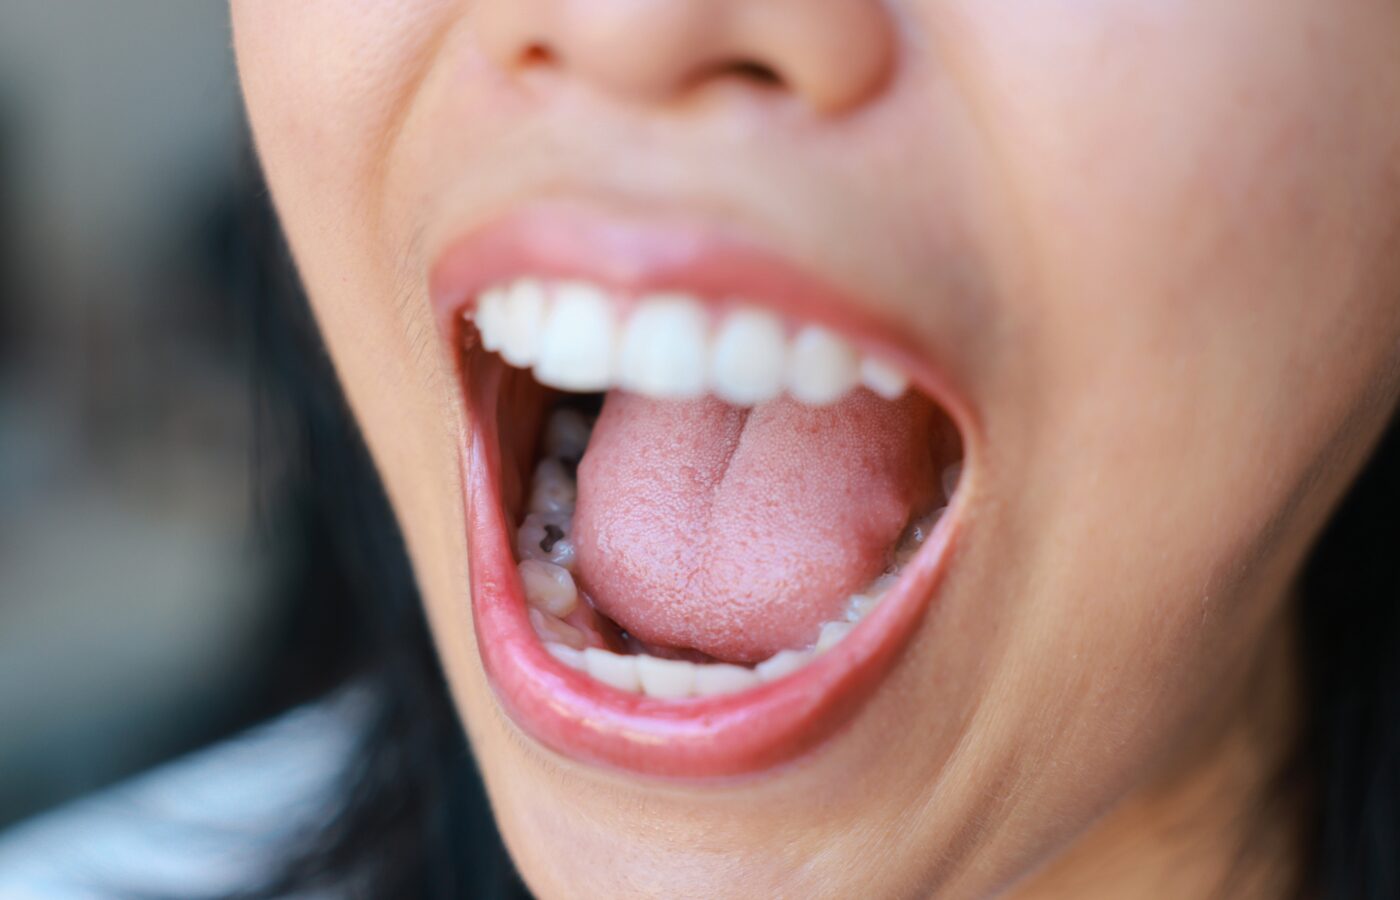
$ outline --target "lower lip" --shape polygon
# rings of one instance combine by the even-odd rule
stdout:
[[[643,775],[686,780],[752,775],[800,758],[837,732],[881,682],[916,629],[943,574],[957,530],[957,505],[943,520],[898,583],[870,616],[838,645],[794,675],[739,694],[678,701],[659,700],[614,689],[560,663],[546,651],[529,624],[501,496],[501,452],[495,425],[503,366],[477,350],[465,355],[469,432],[464,438],[462,459],[473,611],[478,645],[486,674],[509,717],[539,742],[568,758]]]

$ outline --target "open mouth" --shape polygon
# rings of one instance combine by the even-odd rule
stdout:
[[[809,277],[760,251],[687,229],[551,212],[512,217],[449,247],[433,274],[434,305],[461,367],[469,433],[462,439],[474,621],[485,671],[506,712],[527,732],[563,755],[646,774],[687,778],[748,774],[794,759],[839,729],[886,674],[923,616],[945,568],[962,505],[964,441],[957,408],[935,400],[940,384],[894,341],[860,320],[857,307]]]

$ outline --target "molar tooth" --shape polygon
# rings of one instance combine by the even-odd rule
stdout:
[[[664,659],[648,655],[641,655],[636,658],[637,670],[643,692],[652,697],[663,699],[678,699],[690,696],[695,688],[697,666],[687,661]]]
[[[587,644],[586,638],[580,630],[537,608],[528,609],[529,620],[537,635],[546,643],[552,642],[561,644],[577,650],[583,650]]]
[[[872,583],[869,589],[865,592],[873,596],[877,599],[882,599],[885,594],[895,587],[899,580],[899,576],[895,574],[883,574],[875,579]]]
[[[517,564],[522,581],[527,602],[532,606],[561,619],[578,607],[578,591],[572,576],[567,570],[557,565],[537,559],[526,559]]]
[[[943,471],[941,477],[941,484],[944,495],[946,501],[951,501],[960,481],[962,472],[962,462],[958,461],[947,466]]]
[[[533,476],[533,486],[530,501],[530,511],[540,513],[572,514],[575,505],[577,492],[574,480],[558,459],[544,458],[538,465]]]
[[[584,652],[566,645],[552,642],[545,642],[544,646],[549,653],[566,666],[574,670],[585,671],[586,667]]]
[[[796,337],[793,343],[787,369],[787,381],[789,392],[799,401],[812,406],[828,405],[840,399],[857,384],[859,376],[857,355],[853,347],[843,339],[818,326],[806,326]]]
[[[776,315],[758,309],[740,309],[728,315],[720,327],[712,348],[710,364],[710,378],[712,389],[724,401],[737,406],[749,406],[769,401],[780,395],[783,389],[787,362],[787,339],[783,323]]]
[[[501,287],[496,287],[483,292],[479,298],[476,310],[472,318],[478,330],[483,348],[494,353],[500,349],[506,319],[507,291]]]
[[[535,513],[531,512],[525,519],[517,533],[517,553],[519,559],[539,559],[571,570],[575,560],[575,551],[571,539],[571,519],[568,515]]]
[[[946,512],[946,507],[939,507],[918,520],[910,524],[902,541],[896,551],[896,562],[899,567],[903,567],[918,554],[924,544],[932,534],[938,523]]]
[[[547,456],[576,461],[582,458],[591,437],[592,424],[589,418],[576,410],[565,408],[558,408],[551,413],[547,422],[543,442],[544,451]]]
[[[752,669],[730,664],[707,664],[696,667],[694,692],[696,696],[709,696],[742,692],[761,683],[759,677]]]
[[[910,380],[901,370],[882,360],[871,357],[864,357],[860,364],[860,374],[863,385],[878,395],[889,400],[896,400],[906,392]]]
[[[813,655],[809,650],[789,650],[781,651],[765,661],[758,664],[755,669],[760,680],[766,683],[775,681],[801,669],[810,661]]]
[[[842,640],[854,627],[854,623],[843,621],[830,621],[823,625],[815,648],[817,653],[824,653]]]
[[[851,623],[857,623],[863,620],[878,604],[880,598],[865,594],[856,594],[851,596],[848,602],[846,614],[846,620]]]
[[[552,305],[545,319],[539,345],[538,361],[535,366],[535,377],[542,383],[565,391],[586,392],[601,391],[611,386],[616,326],[613,307],[609,297],[597,287],[581,283],[566,283],[554,288]]]
[[[702,306],[696,300],[680,295],[657,295],[644,299],[631,314],[623,327],[617,374],[619,387],[641,395],[661,399],[686,399],[701,396],[705,392],[708,318]]]
[[[582,650],[588,674],[597,680],[624,691],[635,692],[641,691],[636,658],[631,656],[622,656],[598,648],[590,647]]]
[[[544,284],[532,279],[521,279],[506,290],[501,319],[499,344],[501,356],[511,365],[518,368],[528,368],[536,362],[539,352],[542,329],[545,321],[546,299]]]

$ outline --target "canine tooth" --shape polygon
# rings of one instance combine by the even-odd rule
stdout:
[[[809,326],[799,332],[793,343],[787,369],[787,388],[798,401],[814,406],[827,405],[840,399],[857,384],[859,376],[858,357],[854,349],[844,340],[819,326]]]
[[[961,478],[962,470],[962,463],[960,461],[951,464],[942,471],[941,482],[945,500],[951,500],[957,488]]]
[[[824,653],[843,639],[854,627],[854,623],[841,621],[830,621],[823,625],[815,648],[817,653]]]
[[[710,363],[710,379],[712,388],[719,397],[729,403],[740,406],[754,405],[774,399],[782,392],[786,366],[787,340],[782,320],[773,314],[753,309],[742,309],[729,314],[720,327],[713,345]]]
[[[761,681],[770,683],[802,669],[812,657],[811,650],[782,650],[754,668]]]
[[[590,647],[583,650],[587,672],[591,676],[599,681],[624,691],[638,692],[640,688],[636,657],[619,655],[598,648]]]
[[[662,399],[684,399],[697,397],[705,393],[708,317],[700,304],[693,299],[676,295],[658,295],[642,300],[623,326],[617,374],[619,387],[642,395]]]
[[[664,659],[648,655],[636,656],[636,665],[643,692],[652,697],[663,699],[678,699],[690,696],[694,690],[697,666],[687,661]]]
[[[545,458],[539,464],[534,473],[530,507],[531,512],[571,514],[575,505],[577,492],[575,482],[559,460],[552,458]]]
[[[522,279],[506,290],[501,319],[499,344],[501,356],[514,367],[525,368],[532,365],[537,361],[540,345],[541,330],[545,321],[546,297],[544,286],[541,282],[530,279]]]
[[[752,669],[730,664],[707,664],[696,667],[694,694],[698,696],[708,696],[737,693],[755,686],[761,683],[759,677]]]
[[[592,425],[588,417],[573,409],[561,408],[551,413],[546,426],[544,438],[544,452],[548,456],[566,460],[579,460],[583,456],[591,436]]]
[[[528,609],[529,620],[537,635],[545,642],[559,643],[577,650],[583,650],[588,642],[580,630],[537,608]]]
[[[527,559],[520,562],[518,566],[527,602],[532,606],[561,619],[573,611],[578,604],[578,591],[572,576],[567,570],[557,565],[537,559]]]
[[[901,370],[882,360],[866,356],[860,362],[860,375],[862,384],[876,394],[890,400],[895,400],[902,396],[908,388],[909,379]]]
[[[517,534],[517,553],[519,559],[539,559],[571,570],[575,559],[575,551],[571,539],[571,519],[568,515],[531,513],[526,517]]]
[[[566,645],[552,642],[544,642],[545,649],[553,656],[567,667],[580,671],[584,671],[586,667],[584,652]]]
[[[497,287],[486,291],[480,296],[473,320],[478,330],[484,349],[494,352],[499,350],[504,328],[506,313],[507,294],[505,288]]]
[[[612,304],[603,291],[591,285],[580,283],[565,283],[554,289],[552,305],[544,321],[535,373],[537,380],[549,386],[568,391],[585,392],[600,391],[609,387],[612,379],[616,324]]]

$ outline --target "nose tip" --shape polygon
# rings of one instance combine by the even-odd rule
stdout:
[[[756,92],[784,92],[823,112],[849,109],[874,95],[891,69],[894,41],[892,24],[881,0],[478,0],[478,35],[489,56],[506,71],[547,70],[618,98],[651,104],[670,104],[718,83],[736,83]]]

